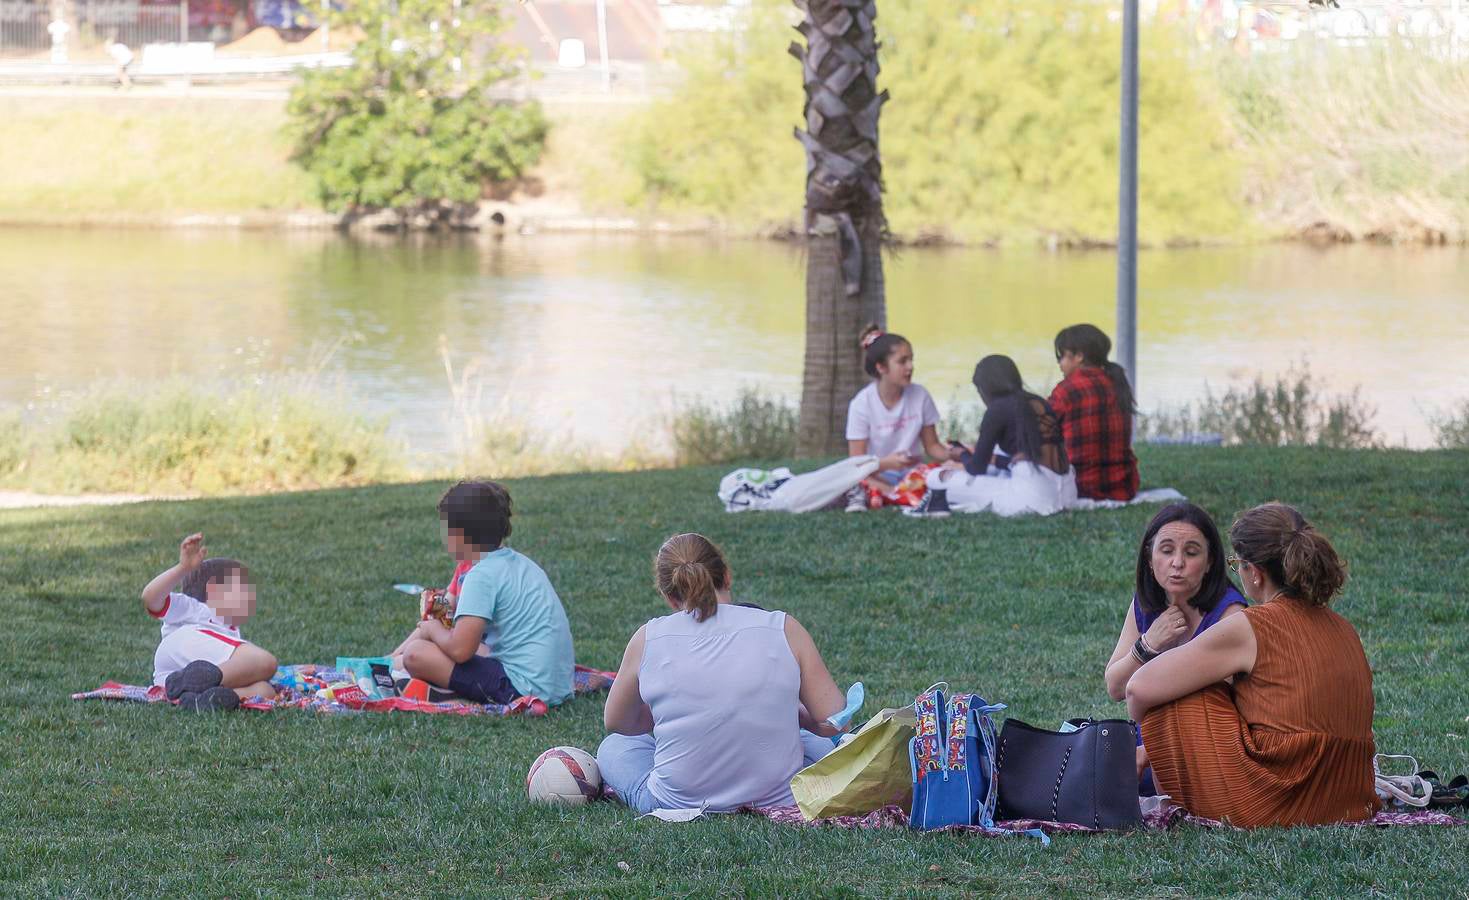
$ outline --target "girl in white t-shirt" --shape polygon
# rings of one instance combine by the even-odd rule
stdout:
[[[850,456],[878,456],[880,470],[864,484],[880,493],[890,493],[906,472],[922,462],[925,452],[934,462],[956,458],[957,453],[940,441],[936,428],[940,418],[936,405],[925,388],[913,383],[914,357],[912,346],[902,335],[884,333],[874,325],[866,329],[860,341],[864,354],[864,369],[874,380],[856,394],[849,404],[846,432]],[[867,509],[867,493],[860,484],[848,497],[847,511]]]
[[[255,610],[255,588],[243,563],[227,558],[208,558],[202,534],[195,533],[181,541],[179,563],[156,576],[142,591],[143,606],[149,615],[161,621],[161,640],[154,659],[154,683],[165,688],[169,699],[190,710],[234,709],[241,699],[275,697],[270,681],[278,667],[275,656],[242,638],[239,627]]]

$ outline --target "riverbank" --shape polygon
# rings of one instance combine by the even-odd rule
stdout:
[[[7,123],[6,165],[0,168],[0,225],[132,229],[329,230],[341,227],[344,219],[321,209],[309,179],[288,159],[283,88],[269,85],[241,89],[0,92],[0,120]],[[670,130],[659,123],[683,114],[676,98],[655,103],[602,104],[559,102],[546,105],[552,128],[544,161],[519,185],[483,202],[468,224],[483,231],[672,234],[787,239],[799,234],[800,150],[782,124],[740,160],[751,168],[752,193],[722,186],[693,188],[687,181],[706,177],[687,168],[698,149],[660,143]],[[1469,241],[1458,210],[1469,209],[1469,199],[1414,189],[1400,196],[1349,202],[1281,167],[1288,148],[1274,145],[1268,153],[1240,145],[1235,148],[1239,169],[1250,173],[1253,214],[1225,228],[1179,226],[1144,235],[1144,246],[1186,246],[1287,240],[1325,243],[1442,244]],[[975,230],[957,225],[942,196],[911,203],[901,147],[896,147],[888,165],[889,207],[897,245],[987,246],[1039,244],[1053,249],[1111,247],[1110,224],[1038,228],[1033,223]],[[1148,168],[1145,156],[1143,196],[1177,190]],[[357,221],[358,229],[394,226],[397,219],[390,215]],[[1270,179],[1290,181],[1280,198],[1261,186]],[[791,163],[772,173],[771,158]],[[752,122],[725,124],[748,133]],[[1351,159],[1332,164],[1351,169]]]
[[[287,663],[372,655],[393,647],[413,625],[413,605],[390,587],[404,579],[436,584],[451,573],[434,510],[446,481],[408,485],[105,508],[0,512],[7,564],[0,596],[8,652],[0,655],[0,698],[10,733],[0,792],[10,797],[0,889],[5,895],[255,895],[455,895],[480,894],[579,896],[930,896],[971,892],[1105,896],[1455,894],[1469,828],[1178,829],[1127,834],[1056,834],[1049,849],[1032,840],[915,832],[793,828],[748,815],[715,815],[685,826],[641,821],[613,802],[553,811],[526,801],[524,775],[539,752],[563,744],[594,751],[604,734],[601,697],[573,699],[541,719],[395,715],[320,716],[300,711],[196,717],[155,705],[71,701],[69,695],[111,679],[146,682],[159,632],[136,598],[189,532],[203,531],[212,552],[243,559],[259,587],[259,607],[244,633]],[[543,566],[567,608],[579,663],[615,669],[629,635],[659,610],[647,562],[670,533],[700,531],[721,544],[736,571],[735,597],[791,613],[810,631],[838,683],[865,682],[866,715],[904,704],[937,679],[1009,705],[1007,714],[1038,725],[1122,714],[1102,690],[1102,672],[1131,590],[1138,542],[1154,506],[1004,521],[983,515],[917,521],[894,514],[727,515],[712,495],[721,470],[707,468],[514,480],[514,547]],[[1378,749],[1414,753],[1421,765],[1446,774],[1467,771],[1462,673],[1469,668],[1468,568],[1460,564],[1469,512],[1461,501],[1463,455],[1143,448],[1147,485],[1175,485],[1223,522],[1266,495],[1297,503],[1351,564],[1353,577],[1335,608],[1356,627],[1373,668]],[[185,852],[204,836],[219,852]]]

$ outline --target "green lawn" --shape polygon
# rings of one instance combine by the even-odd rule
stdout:
[[[411,602],[387,589],[394,580],[443,581],[451,567],[439,544],[434,505],[441,483],[85,510],[0,512],[0,861],[0,895],[285,895],[929,895],[969,892],[1033,895],[1460,895],[1469,871],[1469,829],[1361,829],[1058,836],[1047,850],[1034,841],[786,828],[745,816],[674,826],[637,821],[612,803],[559,812],[528,805],[522,777],[537,752],[560,743],[594,749],[601,735],[601,699],[577,699],[544,719],[472,720],[406,714],[323,718],[296,711],[198,718],[161,707],[70,702],[67,695],[111,677],[144,682],[158,634],[136,599],[147,578],[172,562],[181,536],[203,529],[213,552],[240,556],[258,576],[262,608],[246,634],[288,662],[384,652],[412,623]],[[1048,725],[1070,715],[1122,715],[1103,693],[1102,670],[1128,600],[1137,539],[1153,508],[1004,521],[984,515],[923,522],[891,514],[725,515],[713,497],[717,468],[615,475],[593,474],[515,481],[515,546],[545,566],[567,605],[582,662],[614,668],[629,634],[661,609],[650,588],[649,556],[671,532],[698,529],[723,544],[733,561],[737,597],[788,610],[809,627],[839,683],[867,682],[870,714],[941,679],[1004,702],[1023,720]],[[1145,486],[1176,485],[1227,523],[1237,509],[1273,497],[1298,503],[1352,563],[1353,579],[1338,608],[1357,625],[1375,670],[1379,748],[1411,753],[1439,772],[1469,771],[1469,610],[1469,454],[1143,448]]]

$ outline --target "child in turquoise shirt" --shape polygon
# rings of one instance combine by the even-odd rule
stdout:
[[[494,482],[463,481],[448,490],[438,504],[447,549],[457,562],[471,564],[456,602],[452,629],[433,619],[422,621],[402,646],[402,664],[409,674],[467,699],[482,702],[507,703],[520,696],[533,696],[552,706],[572,696],[574,650],[566,613],[546,574],[535,562],[502,544],[510,534],[511,500],[506,488]]]

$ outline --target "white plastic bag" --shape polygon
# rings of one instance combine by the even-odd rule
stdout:
[[[730,473],[720,481],[719,496],[727,511],[734,512],[755,509],[800,513],[826,508],[867,477],[877,471],[879,461],[873,456],[847,458],[812,472],[794,476],[787,467],[773,470],[740,469]]]
[[[875,455],[847,458],[812,472],[792,477],[775,489],[769,509],[797,513],[813,511],[828,507],[867,477],[877,471],[879,463]]]
[[[749,468],[738,469],[721,478],[718,494],[728,512],[737,512],[749,509],[769,509],[775,490],[794,477],[789,469],[783,467],[773,470],[765,470]]]

